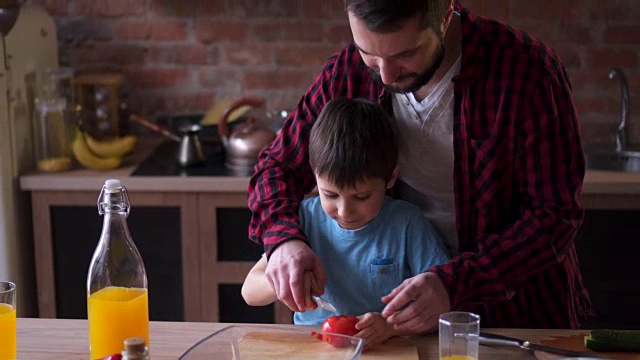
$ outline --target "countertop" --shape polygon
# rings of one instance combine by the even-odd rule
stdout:
[[[109,171],[99,171],[77,168],[68,171],[57,173],[41,173],[35,172],[26,174],[20,177],[20,186],[22,190],[29,191],[98,191],[106,179],[117,178],[123,182],[129,191],[150,192],[246,192],[249,181],[249,176],[130,176],[138,164],[150,154],[153,150],[163,139],[155,138],[141,138],[139,143],[134,152],[124,158],[122,167]],[[640,195],[640,172],[628,173],[588,170],[585,176],[583,188],[583,195]]]
[[[88,359],[88,333],[86,320],[51,319],[41,319],[19,318],[17,322],[18,342],[18,359],[40,360],[59,359]],[[175,360],[195,343],[214,332],[232,324],[219,323],[171,322],[159,322],[151,321],[150,326],[150,348],[154,360]],[[482,329],[483,332],[490,332],[529,340],[529,341],[573,350],[586,351],[582,342],[587,330],[542,330],[520,329]],[[484,360],[523,359],[534,359],[556,360],[564,357],[538,352],[533,357],[531,353],[520,349],[481,346],[479,357]],[[426,335],[409,337],[409,346],[413,343],[417,347],[419,359],[424,360],[438,359],[438,336],[436,332]],[[616,354],[605,354],[608,359],[639,359],[640,353],[624,353]],[[290,327],[295,325],[265,325],[276,328]],[[365,352],[362,357],[363,360],[367,357]],[[309,327],[310,331],[318,328]]]

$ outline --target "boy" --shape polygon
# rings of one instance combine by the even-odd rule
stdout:
[[[446,263],[449,259],[443,244],[434,229],[417,207],[406,202],[385,197],[385,192],[393,186],[398,174],[398,131],[396,123],[380,105],[365,99],[336,98],[328,103],[311,129],[309,147],[309,162],[315,175],[319,196],[302,201],[299,213],[302,228],[309,238],[310,245],[324,262],[328,277],[324,298],[334,305],[338,313],[359,316],[357,336],[365,339],[366,349],[399,334],[379,314],[384,307],[381,297],[389,293],[405,279],[426,271],[433,266]],[[248,305],[261,306],[277,300],[275,292],[265,276],[267,261],[264,256],[249,273],[243,285],[242,294]],[[309,305],[307,311],[294,313],[294,324],[318,325],[334,313]],[[305,285],[308,295],[314,287],[311,273],[306,272]],[[306,303],[312,304],[309,296]]]

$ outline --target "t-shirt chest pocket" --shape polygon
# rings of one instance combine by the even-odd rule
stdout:
[[[387,259],[374,259],[369,266],[368,283],[369,287],[373,294],[380,297],[388,294],[402,282],[399,275],[399,263],[394,263],[392,258]]]

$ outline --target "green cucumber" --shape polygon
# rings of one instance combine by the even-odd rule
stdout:
[[[596,351],[640,351],[640,330],[623,330],[601,329],[596,330],[592,330],[590,335],[584,337],[585,346],[590,349]]]

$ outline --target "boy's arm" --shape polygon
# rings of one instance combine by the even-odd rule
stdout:
[[[265,272],[267,265],[267,260],[264,255],[252,268],[249,272],[243,284],[241,292],[246,303],[251,306],[262,306],[270,304],[277,300],[276,294],[266,277]]]

